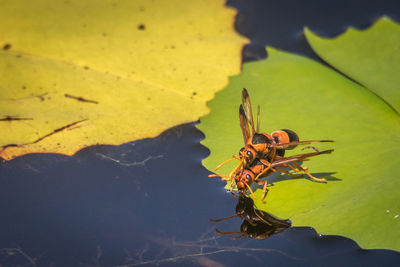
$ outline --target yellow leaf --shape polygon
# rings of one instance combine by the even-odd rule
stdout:
[[[75,0],[63,1],[45,0],[25,1],[21,0],[1,1],[0,45],[3,49],[0,54],[0,156],[7,160],[27,153],[52,152],[70,155],[84,147],[96,144],[118,144],[137,139],[155,136],[170,127],[195,120],[209,112],[206,102],[212,98],[215,92],[226,86],[229,76],[238,74],[240,70],[242,45],[248,40],[235,33],[233,26],[235,11],[225,6],[223,0],[167,1],[139,1],[127,0],[115,1]]]

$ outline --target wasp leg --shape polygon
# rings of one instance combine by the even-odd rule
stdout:
[[[302,167],[302,169],[295,168],[289,164],[287,164],[287,167],[291,168],[292,170],[296,172],[300,172],[304,170],[306,170],[307,172],[308,168],[309,167]]]
[[[293,162],[292,164],[297,168],[304,172],[307,176],[309,176],[312,180],[320,182],[327,182],[327,180],[323,178],[317,178],[311,175],[307,170],[308,169],[303,168],[299,165],[297,163]]]
[[[233,239],[238,239],[242,237],[243,235],[243,233],[241,232],[222,232],[217,229],[216,228],[216,232],[221,235],[228,235],[237,234],[241,234],[241,235],[234,237],[231,236],[230,238]]]
[[[312,149],[317,152],[319,153],[320,151],[314,146],[307,146],[301,149],[303,150],[308,149]]]
[[[222,232],[217,229],[216,228],[216,232],[221,235],[226,235],[237,234],[241,234],[241,232]]]
[[[256,181],[269,170],[271,169],[271,165],[268,161],[262,160],[260,160],[263,164],[267,165],[267,168],[266,168],[255,177],[255,181]]]
[[[275,160],[275,158],[277,155],[276,156],[277,150],[274,146],[273,148],[269,148],[271,149],[270,156],[269,156],[271,160],[271,162]]]
[[[267,184],[268,184],[267,180],[263,181],[256,181],[256,183],[260,185],[264,185],[263,188],[263,193],[261,199],[262,203],[266,204],[264,203],[266,203],[264,200],[266,196],[267,192],[268,194]]]
[[[302,170],[293,167],[292,165],[288,164],[286,166],[293,170],[295,172],[299,172]]]
[[[218,222],[226,220],[233,218],[238,217],[238,215],[233,215],[235,216],[232,216],[220,219],[208,219],[212,222]]]
[[[251,188],[246,182],[245,184],[249,190],[251,195],[253,198],[254,199],[256,199],[256,195],[255,197],[254,193]]]
[[[303,176],[303,174],[295,174],[291,173],[288,171],[283,169],[277,168],[275,168],[276,170],[289,175],[293,177],[293,178],[297,178]]]
[[[263,218],[264,214],[261,210],[254,209],[254,212],[256,215],[260,220],[261,221],[265,224],[272,226],[274,225]]]

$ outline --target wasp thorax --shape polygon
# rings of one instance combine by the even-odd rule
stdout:
[[[238,172],[237,171],[236,177],[236,181],[239,182],[250,184],[251,182],[254,178],[254,173],[249,170],[245,169],[243,169]]]

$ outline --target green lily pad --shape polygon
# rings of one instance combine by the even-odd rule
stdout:
[[[322,58],[331,65],[378,95],[386,101],[398,112],[400,111],[400,91],[399,87],[400,83],[399,67],[400,57],[400,26],[386,16],[375,23],[373,27],[366,31],[361,31],[350,28],[342,35],[333,39],[325,39],[313,34],[306,28],[305,34],[309,43],[315,52]]]
[[[291,129],[297,132],[301,140],[332,139],[337,142],[316,145],[320,150],[334,148],[333,154],[318,156],[304,163],[315,176],[327,178],[327,183],[314,182],[306,178],[293,179],[287,176],[270,177],[275,183],[270,188],[264,205],[260,200],[262,191],[259,187],[255,193],[257,197],[256,206],[283,218],[290,218],[295,226],[312,226],[321,234],[341,235],[353,239],[363,248],[373,248],[400,249],[400,195],[397,190],[400,186],[400,141],[400,120],[397,112],[384,100],[373,92],[331,69],[304,57],[268,48],[268,59],[261,61],[244,64],[242,74],[231,78],[227,88],[216,94],[216,98],[209,102],[211,113],[202,118],[198,128],[204,132],[206,137],[202,143],[211,150],[210,156],[203,161],[205,167],[212,170],[220,163],[237,153],[243,145],[238,116],[238,109],[241,102],[241,91],[244,86],[248,89],[253,105],[261,104],[261,130],[269,133],[282,128]],[[217,173],[228,174],[237,163],[235,162],[222,167]],[[302,153],[301,148],[290,151],[287,155]],[[400,61],[393,65],[400,74]],[[379,73],[383,70],[376,65],[375,73]],[[391,33],[383,31],[383,38]],[[390,85],[385,84],[378,88],[383,89]]]

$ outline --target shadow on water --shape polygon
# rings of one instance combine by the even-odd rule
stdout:
[[[319,58],[312,50],[305,39],[303,32],[304,25],[308,27],[314,32],[325,37],[335,37],[342,33],[349,27],[353,27],[359,29],[365,29],[371,26],[376,20],[385,14],[400,23],[400,3],[396,0],[374,0],[364,1],[358,0],[348,1],[344,0],[326,1],[311,0],[307,1],[287,0],[272,0],[267,1],[263,0],[228,0],[226,4],[239,10],[235,24],[235,27],[238,32],[251,39],[250,44],[245,47],[243,51],[243,62],[262,59],[266,57],[265,45],[272,46],[289,52],[301,54],[322,62]]]
[[[346,264],[387,265],[400,261],[400,253],[384,250],[361,250],[353,240],[334,236],[318,236],[312,228],[290,228],[282,233],[263,240],[243,238],[232,240],[215,232],[217,225],[208,219],[232,214],[237,200],[224,190],[223,182],[207,177],[209,172],[202,167],[201,160],[209,154],[207,150],[198,143],[204,136],[191,123],[167,131],[158,137],[117,146],[97,146],[88,148],[71,157],[53,154],[38,154],[25,156],[0,164],[0,195],[1,199],[0,242],[0,265],[5,266],[131,266],[153,264],[177,266],[237,266],[248,264],[254,266],[277,265],[310,266]],[[230,231],[240,230],[241,218],[218,223],[218,228]]]

